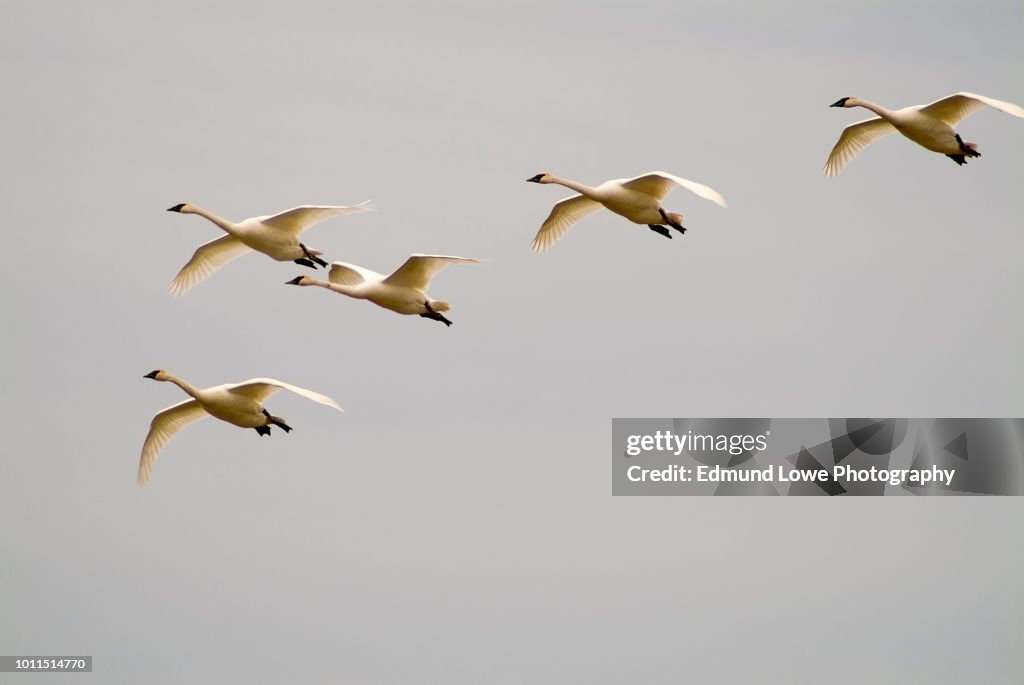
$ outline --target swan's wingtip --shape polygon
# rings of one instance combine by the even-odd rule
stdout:
[[[168,285],[168,294],[174,298],[181,298],[191,289],[188,285],[175,281]]]

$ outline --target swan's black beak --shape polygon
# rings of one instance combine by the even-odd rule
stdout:
[[[844,107],[849,97],[844,97],[834,103],[829,106],[831,107]]]
[[[285,283],[285,284],[298,285],[299,285],[303,277],[299,276]]]
[[[156,375],[160,372],[157,370],[155,370],[143,376],[144,378],[155,379]]]
[[[544,174],[538,174],[526,180],[526,182],[531,182],[540,183],[540,179],[542,178]]]
[[[166,211],[179,212],[181,211],[184,206],[184,203],[181,203],[167,209]]]

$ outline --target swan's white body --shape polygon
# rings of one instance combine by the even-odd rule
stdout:
[[[610,180],[595,187],[591,187],[546,173],[538,174],[527,181],[544,184],[555,183],[577,191],[578,195],[571,196],[556,203],[533,240],[532,249],[536,252],[543,252],[556,243],[576,222],[603,207],[626,218],[634,223],[652,226],[671,225],[682,231],[683,215],[667,212],[662,208],[661,201],[673,187],[682,186],[700,197],[714,202],[723,208],[727,206],[723,197],[712,188],[665,172],[655,171],[634,178]],[[666,229],[661,235],[671,237]]]
[[[453,256],[413,254],[390,275],[384,275],[360,266],[343,262],[332,262],[327,283],[307,276],[300,276],[288,283],[303,286],[318,286],[353,298],[368,300],[379,306],[404,315],[428,315],[450,310],[449,303],[430,298],[426,292],[432,277],[450,263],[480,263],[477,259]]]
[[[824,173],[831,177],[837,176],[851,159],[874,140],[897,131],[926,149],[949,156],[962,165],[967,157],[980,156],[974,143],[963,143],[953,128],[965,117],[983,107],[987,106],[1024,119],[1024,109],[1014,104],[962,91],[926,105],[918,105],[892,111],[873,103],[853,97],[843,98],[830,106],[837,107],[865,107],[879,116],[852,124],[846,127],[832,150],[824,168]]]
[[[177,205],[167,210],[188,214],[197,214],[209,220],[229,234],[198,247],[191,259],[180,271],[170,286],[170,292],[175,295],[182,295],[229,262],[251,250],[261,252],[279,261],[308,260],[323,253],[308,248],[300,242],[300,236],[308,228],[329,218],[373,210],[368,201],[352,206],[299,206],[271,216],[252,217],[237,223],[231,222],[201,208],[187,203]]]
[[[192,397],[158,412],[153,418],[141,452],[138,474],[138,484],[145,484],[149,479],[156,460],[160,452],[176,433],[189,424],[210,415],[242,428],[256,428],[259,432],[269,434],[269,425],[277,425],[287,431],[291,430],[280,417],[271,416],[263,407],[263,402],[279,390],[283,389],[342,412],[343,410],[333,399],[315,392],[270,378],[257,378],[234,384],[227,384],[206,388],[196,388],[185,381],[162,370],[157,370],[145,376],[155,380],[173,382]]]

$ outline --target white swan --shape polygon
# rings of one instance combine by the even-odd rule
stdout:
[[[271,216],[252,217],[237,223],[233,223],[197,206],[186,203],[175,205],[166,211],[201,215],[229,234],[200,246],[191,259],[179,272],[168,288],[173,295],[182,295],[229,262],[251,249],[261,252],[279,261],[292,261],[312,268],[328,264],[318,257],[322,252],[310,249],[298,240],[300,235],[308,228],[328,218],[374,210],[368,200],[353,206],[299,206]]]
[[[413,254],[397,269],[389,275],[384,275],[356,265],[342,262],[332,262],[328,283],[306,276],[300,276],[286,283],[301,286],[319,286],[355,298],[368,300],[381,307],[406,315],[418,314],[423,317],[443,322],[448,327],[453,323],[440,313],[450,310],[450,303],[432,299],[425,293],[433,276],[450,263],[480,263],[477,259],[452,256]]]
[[[160,411],[153,418],[142,449],[137,478],[140,485],[147,483],[159,453],[175,434],[188,424],[210,415],[237,426],[254,429],[261,435],[270,435],[270,425],[276,425],[286,432],[293,430],[281,417],[272,416],[263,406],[263,402],[279,390],[284,389],[340,411],[344,411],[334,400],[324,395],[276,380],[268,378],[257,378],[234,384],[227,384],[203,389],[194,387],[185,381],[162,370],[155,370],[144,376],[158,381],[168,381],[177,385],[192,397]]]
[[[851,159],[874,140],[897,131],[925,148],[948,156],[959,165],[965,164],[968,157],[980,157],[976,144],[963,141],[953,128],[964,118],[978,109],[988,106],[1024,119],[1024,109],[1014,104],[967,92],[959,92],[926,105],[917,105],[891,111],[871,102],[853,97],[844,97],[829,107],[863,107],[877,113],[877,117],[854,123],[846,127],[831,152],[824,168],[824,173],[831,177],[837,176]]]
[[[537,174],[526,181],[543,184],[555,183],[565,186],[580,193],[556,203],[532,242],[533,251],[542,252],[548,249],[562,237],[575,223],[603,206],[637,224],[646,224],[652,230],[671,239],[671,235],[665,225],[672,226],[684,234],[686,229],[682,225],[683,215],[663,210],[660,202],[671,189],[678,185],[687,189],[703,198],[714,202],[723,208],[727,206],[723,197],[710,187],[684,179],[665,172],[653,171],[634,178],[609,180],[596,187],[591,187],[546,173]]]

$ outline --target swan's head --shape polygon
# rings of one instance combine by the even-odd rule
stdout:
[[[303,286],[313,285],[313,279],[307,276],[299,276],[285,283],[286,284],[294,285]]]
[[[540,173],[528,179],[527,178],[527,182],[542,183],[540,184],[548,183],[552,183],[551,175],[547,173]]]
[[[853,107],[857,106],[857,102],[855,98],[851,97],[844,97],[829,106],[832,107],[842,107],[846,108]]]
[[[159,381],[166,381],[168,377],[167,371],[161,369],[157,369],[145,375],[144,378],[147,378]]]
[[[192,213],[192,206],[187,203],[181,203],[168,208],[166,211],[176,212],[183,213]]]

